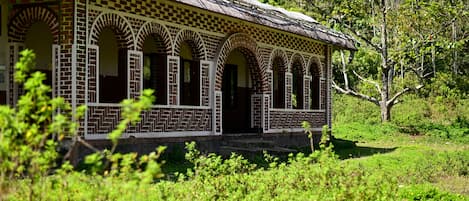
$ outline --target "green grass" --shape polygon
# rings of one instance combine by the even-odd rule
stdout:
[[[336,157],[332,157],[325,152],[311,158],[302,156],[292,157],[285,162],[271,163],[269,167],[260,167],[244,172],[239,167],[240,161],[229,159],[224,162],[213,159],[207,160],[218,167],[206,167],[198,169],[199,175],[160,181],[152,184],[140,184],[121,178],[105,177],[74,172],[63,175],[54,175],[44,178],[43,185],[35,185],[38,191],[48,192],[42,195],[45,200],[469,200],[468,185],[469,150],[468,145],[450,141],[446,143],[439,138],[435,139],[431,136],[414,137],[406,134],[390,132],[390,128],[367,128],[355,125],[335,125],[336,135],[343,139],[334,141]],[[18,181],[9,200],[25,200],[28,185],[26,181]],[[374,131],[388,134],[381,137],[372,137]],[[176,164],[168,163],[179,172],[185,171]],[[348,128],[353,132],[347,133]]]
[[[26,179],[10,182],[12,186],[7,200],[27,200],[27,195],[31,187],[36,192],[43,192],[36,197],[42,200],[270,200],[431,200],[469,200],[469,151],[467,109],[459,106],[467,103],[452,104],[461,111],[455,112],[453,107],[442,109],[441,104],[425,102],[431,106],[412,107],[413,104],[423,104],[421,100],[416,100],[411,104],[395,108],[395,122],[384,124],[377,123],[375,117],[366,114],[370,110],[367,106],[351,99],[342,97],[342,102],[336,103],[343,108],[348,104],[356,110],[347,109],[334,114],[342,116],[336,118],[333,130],[334,139],[332,143],[334,154],[328,149],[322,152],[316,152],[309,156],[308,148],[302,149],[306,152],[279,159],[271,158],[266,162],[262,155],[249,161],[236,157],[223,160],[215,155],[204,156],[198,155],[189,161],[184,159],[182,152],[171,155],[166,155],[161,159],[166,161],[162,171],[167,175],[162,179],[149,184],[130,179],[128,175],[114,177],[76,172],[59,172],[41,179],[40,183],[31,186]],[[441,111],[447,111],[449,115],[442,115]],[[348,111],[353,113],[348,117]]]

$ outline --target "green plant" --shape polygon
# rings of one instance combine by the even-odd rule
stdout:
[[[35,54],[30,50],[25,50],[20,53],[22,57],[15,67],[15,81],[24,89],[24,94],[20,97],[16,107],[0,106],[0,196],[1,200],[10,193],[15,185],[19,183],[27,186],[27,190],[23,191],[29,200],[42,199],[47,196],[44,192],[44,188],[50,187],[48,176],[55,172],[61,176],[73,174],[73,167],[66,161],[59,167],[56,162],[59,156],[57,145],[65,136],[73,138],[72,149],[80,143],[95,150],[97,152],[86,157],[85,162],[91,166],[90,174],[113,178],[120,178],[135,182],[140,185],[145,185],[162,176],[160,164],[157,160],[165,148],[161,147],[148,155],[142,155],[137,160],[137,154],[133,153],[127,154],[114,153],[118,140],[128,125],[139,121],[141,111],[150,107],[153,100],[152,90],[144,90],[139,100],[123,100],[122,105],[122,120],[114,131],[108,135],[113,145],[111,150],[97,150],[83,140],[78,134],[79,119],[83,116],[86,110],[86,106],[80,106],[73,112],[71,106],[62,97],[50,98],[51,88],[43,84],[45,77],[44,73],[37,72],[31,73],[35,66]],[[55,187],[65,187],[69,184],[58,182]]]

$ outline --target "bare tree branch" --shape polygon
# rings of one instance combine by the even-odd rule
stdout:
[[[379,106],[379,102],[376,98],[362,94],[352,90],[348,89],[349,90],[344,89],[339,86],[333,81],[332,82],[332,86],[339,92],[343,94],[349,95],[365,100],[373,103]]]
[[[418,90],[422,88],[424,86],[422,85],[417,85],[417,86],[413,88],[409,87],[404,88],[404,89],[397,93],[389,100],[388,100],[386,104],[387,106],[394,105],[396,104],[399,97],[412,90]]]
[[[349,83],[348,76],[346,72],[346,65],[347,65],[345,61],[345,59],[344,50],[340,50],[341,55],[342,67],[342,71],[345,84],[345,89],[348,90],[349,90]]]
[[[376,88],[379,94],[380,93],[382,92],[380,87],[378,83],[374,81],[367,79],[361,76],[357,73],[355,72],[357,71],[353,71],[354,74],[361,80],[369,83],[374,85]]]

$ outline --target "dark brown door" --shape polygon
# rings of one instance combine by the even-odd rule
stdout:
[[[250,127],[250,89],[247,87],[238,87],[238,68],[236,65],[232,65],[226,64],[223,75],[222,91],[223,123],[223,133],[241,133],[252,132],[252,129]]]

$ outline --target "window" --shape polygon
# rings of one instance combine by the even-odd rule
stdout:
[[[311,76],[310,89],[310,108],[313,109],[320,109],[320,77],[317,64],[313,63],[310,67]]]
[[[193,55],[191,46],[186,42],[181,43],[180,60],[181,61],[180,68],[180,105],[189,105],[200,106],[200,70],[199,61],[195,60]]]
[[[273,64],[273,107],[276,108],[285,108],[285,70],[284,66],[282,66],[283,62],[282,62],[281,58],[275,58]]]
[[[297,62],[295,62],[292,67],[293,71],[293,75],[292,92],[292,104],[294,109],[303,109],[303,83],[304,83],[303,78],[303,74],[301,69],[301,65]]]
[[[143,81],[143,89],[153,89],[155,98],[156,98],[155,103],[158,104],[163,105],[167,104],[167,56],[165,52],[165,47],[161,44],[163,44],[162,39],[158,36],[150,36],[145,40],[143,49],[144,53],[144,58]]]
[[[118,103],[127,98],[127,50],[124,48],[119,48],[117,40],[114,31],[110,28],[106,28],[101,32],[98,43],[100,49],[99,54],[99,102],[106,103]]]

